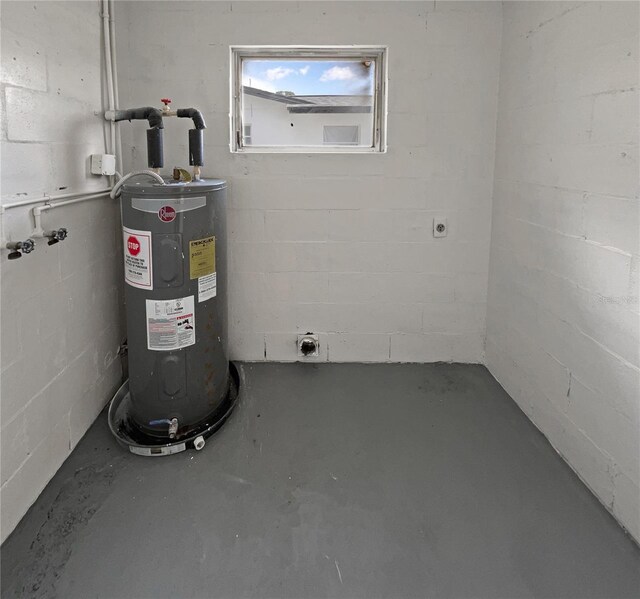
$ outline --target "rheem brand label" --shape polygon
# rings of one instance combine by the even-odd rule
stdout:
[[[152,260],[151,247],[151,232],[129,229],[123,226],[124,254],[124,266],[125,280],[128,284],[138,288],[152,290],[153,286]]]
[[[160,220],[167,223],[175,220],[176,216],[176,210],[172,206],[166,205],[160,208],[158,212],[158,216]]]

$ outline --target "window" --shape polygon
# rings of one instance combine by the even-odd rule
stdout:
[[[274,47],[232,46],[231,51],[231,150],[237,152],[384,152],[386,147],[386,47],[335,46],[303,47]]]

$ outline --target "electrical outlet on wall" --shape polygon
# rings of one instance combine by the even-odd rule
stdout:
[[[433,236],[437,238],[438,237],[443,237],[447,236],[448,232],[448,228],[447,219],[444,217],[437,217],[433,219]]]

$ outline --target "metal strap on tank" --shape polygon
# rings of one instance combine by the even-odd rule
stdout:
[[[144,197],[132,198],[131,208],[144,212],[156,213],[164,206],[169,206],[173,208],[176,213],[183,212],[200,208],[206,205],[206,196],[197,196],[195,197],[165,198],[148,198]]]

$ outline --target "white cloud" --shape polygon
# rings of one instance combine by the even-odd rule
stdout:
[[[355,78],[355,74],[350,67],[341,67],[335,66],[323,72],[320,78],[320,82],[324,82],[338,80],[350,80]]]
[[[310,66],[308,65],[305,66],[299,69],[299,73],[304,76],[307,74],[310,69]]]
[[[275,93],[277,90],[275,86],[269,82],[256,77],[244,75],[242,83],[246,86],[252,87],[266,91]]]
[[[283,66],[279,66],[274,68],[266,70],[266,75],[268,80],[271,81],[282,79],[296,72],[295,69],[282,67]]]

